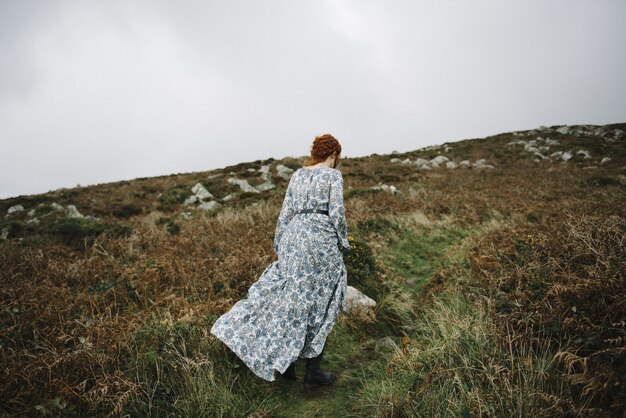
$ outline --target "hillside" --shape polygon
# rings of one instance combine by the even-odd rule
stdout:
[[[0,200],[0,322],[0,354],[4,372],[0,393],[0,411],[3,415],[102,416],[554,416],[624,416],[626,404],[626,123],[599,126],[555,126],[446,143],[409,152],[341,159],[346,212],[353,249],[345,254],[349,283],[378,302],[369,314],[343,313],[329,337],[322,367],[339,373],[334,386],[305,391],[300,382],[266,382],[253,375],[209,330],[214,320],[240,300],[275,256],[272,245],[274,229],[291,171],[300,167],[307,157],[252,161],[205,172],[183,173],[60,190]],[[299,379],[304,375],[304,362],[298,366]]]

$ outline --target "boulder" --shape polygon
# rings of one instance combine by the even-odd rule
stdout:
[[[347,286],[347,290],[345,298],[345,312],[353,311],[357,311],[363,309],[367,310],[376,307],[376,302],[361,292],[357,289],[351,286]]]
[[[71,205],[68,205],[65,211],[66,216],[70,218],[85,218],[85,216],[80,213],[77,209],[75,205],[69,204]]]
[[[281,164],[280,164],[276,166],[277,174],[278,176],[287,180],[289,180],[294,170]]]
[[[7,213],[8,214],[9,214],[20,211],[24,211],[24,207],[20,204],[16,205],[15,205],[8,208]]]
[[[268,181],[268,182],[263,183],[255,187],[255,189],[262,192],[265,191],[273,189],[276,187],[274,184]]]
[[[213,198],[213,195],[200,183],[196,183],[191,189],[191,190],[199,200],[210,199],[208,198]]]
[[[573,156],[571,152],[566,151],[561,154],[561,159],[564,161],[569,161]]]
[[[438,166],[440,164],[442,164],[448,162],[449,160],[448,158],[442,155],[438,155],[438,156],[430,160],[430,164]]]
[[[447,162],[446,163],[446,168],[453,169],[457,168],[458,166],[459,165],[455,162],[453,161],[449,161]]]
[[[464,160],[460,162],[459,165],[462,168],[468,168],[472,165],[471,164],[469,160]]]
[[[402,161],[398,158],[391,158],[390,161],[392,163],[397,163]]]
[[[425,167],[428,169],[430,169],[428,160],[420,158],[417,158],[414,162],[414,163],[417,167],[421,169],[421,168]]]
[[[591,157],[589,151],[581,149],[578,151],[577,151],[576,155],[581,156],[586,159],[592,158]]]
[[[209,202],[204,202],[197,206],[197,208],[207,210],[213,209],[218,207],[219,205],[219,203],[215,201],[207,201]]]
[[[238,185],[243,192],[257,193],[261,193],[258,190],[250,185],[247,180],[244,179],[230,178],[227,181],[232,184]]]
[[[195,203],[199,200],[197,196],[195,195],[193,195],[189,197],[183,202],[183,206],[186,207]]]

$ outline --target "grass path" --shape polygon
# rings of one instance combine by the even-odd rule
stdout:
[[[297,364],[298,383],[280,379],[275,382],[262,383],[269,394],[262,406],[271,416],[282,417],[329,417],[372,416],[367,412],[374,409],[372,405],[368,405],[362,397],[363,386],[372,383],[380,385],[391,353],[376,350],[376,341],[382,336],[368,337],[367,323],[358,335],[345,328],[339,321],[328,338],[322,364],[322,369],[337,371],[337,381],[329,387],[306,389],[302,384],[305,368],[305,359],[300,359]],[[443,257],[449,249],[456,248],[473,232],[447,223],[427,226],[401,224],[394,222],[392,227],[384,232],[388,242],[378,250],[377,260],[403,278],[402,291],[410,295],[416,305],[423,285],[443,263],[459,257],[458,251]],[[390,333],[389,336],[397,342],[400,337]],[[411,338],[419,338],[416,334]]]

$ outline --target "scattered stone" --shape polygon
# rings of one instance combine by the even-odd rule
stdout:
[[[357,289],[351,286],[347,286],[347,290],[345,300],[345,311],[351,311],[356,310],[373,308],[376,306],[376,302],[361,292]]]
[[[189,197],[183,202],[183,207],[186,207],[195,203],[199,200],[197,196],[195,195],[193,195]]]
[[[390,162],[393,163],[397,163],[402,161],[398,158],[391,158]]]
[[[445,146],[444,148],[444,152],[448,152],[453,148],[450,146]]]
[[[460,162],[459,165],[462,168],[468,168],[472,165],[471,164],[469,160],[464,160]]]
[[[35,215],[36,209],[32,209],[28,211],[27,214],[28,217],[33,217]]]
[[[610,161],[612,159],[609,157],[604,157],[600,162],[600,164],[604,164]]]
[[[487,164],[487,161],[484,159],[479,159],[472,163],[472,167],[476,169],[481,169],[485,168],[489,169],[493,169],[496,167],[490,164]]]
[[[222,197],[222,201],[227,201],[232,200],[235,196],[236,195],[232,193],[230,194],[229,194],[223,198]]]
[[[375,350],[376,352],[385,351],[394,351],[399,349],[398,345],[394,342],[392,338],[388,336],[387,336],[377,340],[375,344]]]
[[[379,182],[379,184],[371,187],[371,189],[376,190],[382,190],[387,191],[393,194],[399,194],[400,192],[401,191],[394,186],[392,185],[386,185]]]
[[[69,204],[71,205],[68,205],[65,211],[66,216],[70,218],[85,218],[85,216],[80,213],[77,209],[75,205]]]
[[[199,200],[209,199],[215,197],[200,183],[198,183],[192,187],[191,190]]]
[[[281,164],[280,164],[276,166],[277,174],[278,176],[287,180],[289,180],[290,179],[292,174],[293,174],[293,170],[292,169]]]
[[[268,181],[255,187],[255,189],[262,192],[265,191],[273,189],[276,187],[274,184]]]
[[[431,166],[438,167],[439,165],[449,161],[450,160],[446,157],[442,155],[438,155],[438,156],[430,160],[430,162]]]
[[[553,145],[558,145],[561,143],[557,140],[553,140],[555,139],[546,138],[545,141],[546,145],[550,146]]]
[[[586,150],[582,150],[582,149],[578,151],[577,151],[576,155],[584,157],[586,159],[592,158],[591,157],[590,153]]]
[[[568,161],[573,157],[572,153],[567,151],[562,153],[561,158],[564,161]]]
[[[414,163],[417,167],[421,169],[421,168],[430,169],[428,160],[420,158],[417,158]]]
[[[30,218],[26,223],[30,225],[36,225],[40,224],[40,220],[37,218]]]
[[[185,211],[180,213],[180,217],[181,217],[186,220],[190,219],[192,215],[191,212]]]
[[[1,232],[0,233],[0,239],[4,240],[8,238],[9,229],[8,225],[7,227],[3,228]]]
[[[257,170],[253,168],[247,168],[247,171],[250,172],[256,172]]]
[[[596,166],[587,166],[583,167],[583,169],[595,169],[598,167]]]
[[[12,206],[7,210],[7,214],[11,214],[11,213],[20,211],[24,211],[24,207],[20,204]]]
[[[458,166],[459,165],[455,162],[453,161],[449,161],[447,162],[446,163],[446,168],[453,169],[457,168]]]
[[[220,176],[222,174],[217,173],[215,174],[214,174],[207,176],[207,180],[209,180]]]
[[[564,126],[557,129],[556,128],[556,132],[560,133],[561,134],[566,135],[570,134],[570,128],[568,126]]]
[[[412,161],[408,158],[405,159],[400,162],[403,164],[410,164],[411,162]]]
[[[258,190],[250,185],[247,180],[244,179],[230,178],[229,177],[228,182],[235,185],[238,185],[243,192],[257,193],[261,193]]]
[[[563,151],[556,151],[551,154],[550,155],[551,158],[554,158],[561,157],[563,153]]]
[[[197,208],[207,210],[213,209],[218,207],[219,205],[219,203],[215,201],[211,201],[207,202],[204,202],[197,206]]]
[[[261,178],[268,181],[271,179],[270,165],[263,165],[259,170],[260,173],[261,171]]]

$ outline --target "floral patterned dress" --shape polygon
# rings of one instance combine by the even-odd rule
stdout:
[[[350,248],[343,199],[343,178],[340,171],[326,166],[300,168],[293,173],[288,186],[275,231],[274,246],[278,259],[267,266],[257,281],[249,288],[247,298],[236,302],[231,309],[216,320],[210,332],[221,340],[258,376],[268,381],[275,381],[274,371],[284,373],[288,366],[298,358],[312,358],[320,354],[340,312],[344,310],[347,281],[347,275],[342,252]],[[303,209],[315,209],[328,210],[328,215],[320,213],[296,213]]]

